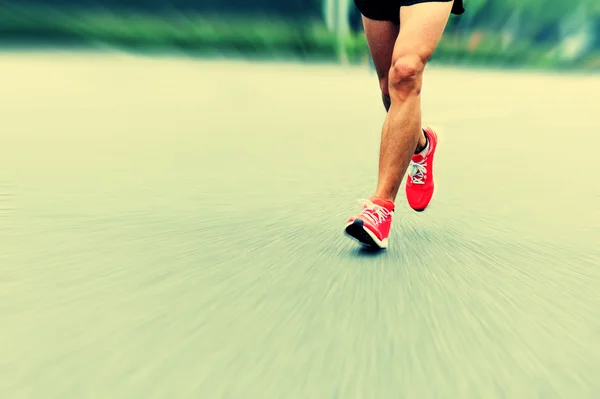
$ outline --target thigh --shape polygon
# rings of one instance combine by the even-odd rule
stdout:
[[[445,29],[452,10],[453,4],[453,0],[410,0],[406,2],[414,2],[414,4],[404,5],[400,8],[400,24],[401,28],[393,52],[393,61],[405,55],[411,55],[418,56],[423,62],[427,62],[437,47]]]
[[[395,24],[389,21],[373,20],[363,16],[363,22],[366,38],[377,74],[380,80],[385,79],[391,66],[393,50],[399,33],[399,27]]]

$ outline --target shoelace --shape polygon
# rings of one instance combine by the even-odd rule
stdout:
[[[377,225],[385,221],[392,213],[384,207],[378,205],[367,199],[365,199],[358,201],[364,208],[361,215],[370,221],[375,225]]]
[[[426,159],[424,159],[420,162],[415,162],[411,160],[409,167],[409,175],[413,184],[424,184],[424,180],[427,172],[426,168],[427,164]]]

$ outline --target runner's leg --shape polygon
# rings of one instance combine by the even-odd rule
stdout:
[[[427,2],[401,7],[400,14],[400,31],[393,52],[388,78],[388,87],[391,100],[391,106],[384,123],[380,148],[379,177],[375,197],[394,202],[403,177],[418,145],[423,136],[421,124],[421,92],[425,65],[435,50],[445,29],[452,7],[452,1],[444,2]]]
[[[388,75],[391,65],[393,52],[399,32],[399,27],[390,21],[379,21],[370,19],[363,16],[363,23],[367,41],[379,81],[382,95],[382,100],[387,112],[390,107],[390,101],[388,79]]]

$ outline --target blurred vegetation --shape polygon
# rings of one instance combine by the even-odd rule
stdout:
[[[293,57],[316,59],[332,59],[336,57],[336,36],[325,27],[321,0],[287,0],[283,2],[268,0],[221,0],[211,3],[203,1],[127,0],[83,1],[65,0],[20,0],[0,2],[0,41],[7,43],[96,45],[115,46],[138,51],[179,51],[198,54],[241,54],[245,56]],[[600,69],[600,0],[551,0],[468,0],[466,14],[452,17],[445,36],[434,57],[437,62],[488,65]],[[358,28],[345,38],[344,46],[350,62],[367,62],[369,53],[362,33]],[[578,50],[566,57],[564,48],[570,37]],[[356,22],[357,13],[349,17]],[[582,39],[585,45],[582,52]]]

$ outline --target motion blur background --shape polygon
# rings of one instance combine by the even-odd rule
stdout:
[[[441,126],[442,140],[436,155],[437,196],[424,214],[410,211],[401,189],[387,252],[364,251],[342,234],[345,220],[360,209],[355,200],[371,195],[376,183],[380,135],[385,112],[354,5],[340,0],[17,0],[0,2],[0,399],[300,398],[600,399],[600,174],[598,122],[600,78],[600,0],[467,0],[465,15],[451,18],[445,37],[427,69],[422,97],[424,123]]]
[[[85,1],[55,0],[41,1],[31,0],[9,1],[3,0],[0,24],[0,37],[3,42],[81,44],[99,43],[139,50],[166,50],[210,54],[221,53],[271,57],[277,56],[330,59],[334,57],[343,61],[364,62],[367,56],[365,41],[362,35],[360,17],[351,0],[297,0],[281,1],[259,0],[246,1],[240,0],[204,1],[128,0]],[[436,61],[517,66],[598,68],[600,63],[600,3],[594,0],[569,1],[565,0],[467,0],[468,13],[451,19],[445,36],[435,56]]]

